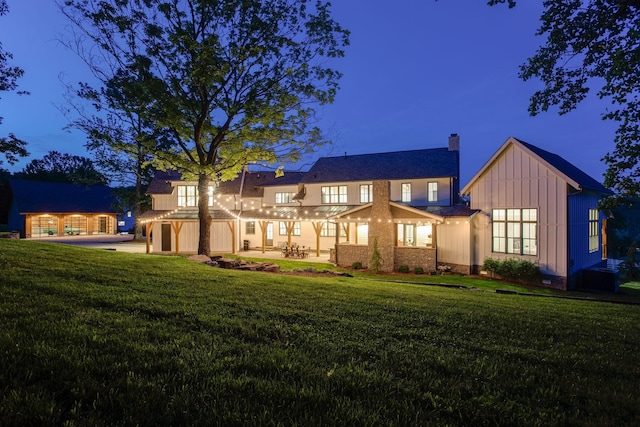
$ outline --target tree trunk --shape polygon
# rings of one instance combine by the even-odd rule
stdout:
[[[134,217],[136,221],[134,227],[134,240],[138,241],[143,239],[142,234],[142,225],[139,221],[141,214],[141,204],[143,195],[142,192],[142,174],[140,164],[138,161],[138,170],[136,174],[135,196],[134,205]]]
[[[198,180],[198,205],[199,227],[199,237],[198,254],[210,256],[210,228],[212,220],[210,215],[208,201],[209,197],[208,190],[210,179],[207,174],[201,173]]]

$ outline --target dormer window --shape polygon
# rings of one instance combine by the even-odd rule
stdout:
[[[197,198],[198,193],[196,185],[179,185],[177,187],[178,207],[193,207],[197,206]]]

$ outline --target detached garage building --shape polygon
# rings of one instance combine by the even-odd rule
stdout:
[[[114,197],[111,189],[106,186],[90,186],[51,182],[43,182],[9,179],[11,198],[8,219],[8,229],[14,231],[19,231],[22,237],[31,238],[78,235],[111,234],[116,234],[116,221],[117,215],[114,208]]]

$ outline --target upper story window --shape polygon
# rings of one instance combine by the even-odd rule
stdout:
[[[321,186],[321,203],[324,204],[343,203],[347,203],[347,185],[342,185],[340,186]]]
[[[402,183],[401,186],[401,198],[402,202],[411,202],[411,183]]]
[[[373,185],[371,184],[362,184],[364,185],[360,185],[360,203],[367,203],[372,202],[373,196]]]
[[[214,206],[214,187],[215,186],[212,185],[208,186],[208,206]]]
[[[193,207],[197,206],[198,193],[196,185],[178,185],[177,189],[178,207]]]
[[[177,185],[178,207],[193,207],[198,206],[198,189],[197,185]],[[208,206],[214,206],[214,186],[210,185],[208,188]]]
[[[438,183],[436,182],[428,182],[428,201],[431,202],[437,202],[438,200]]]
[[[527,255],[537,255],[537,209],[494,209],[492,212],[492,238],[493,252]]]
[[[281,204],[292,203],[295,195],[295,193],[283,192],[276,192],[275,195],[275,203],[277,204]]]
[[[591,253],[597,251],[599,242],[598,233],[598,213],[597,209],[589,209],[589,252]]]

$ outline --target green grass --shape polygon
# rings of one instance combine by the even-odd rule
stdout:
[[[369,277],[314,278],[219,270],[178,257],[139,255],[36,242],[0,240],[0,425],[136,425],[282,425],[637,425],[640,421],[640,361],[639,306],[600,302],[497,294],[492,292],[374,281]]]

